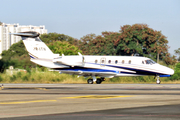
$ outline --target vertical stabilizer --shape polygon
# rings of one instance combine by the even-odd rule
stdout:
[[[39,36],[40,34],[36,32],[23,32],[19,33],[14,33],[14,35],[21,36],[24,44],[29,54],[32,59],[51,59],[55,58],[55,54],[53,54],[53,52],[49,49],[45,43],[40,40]],[[57,55],[56,56],[57,58]]]

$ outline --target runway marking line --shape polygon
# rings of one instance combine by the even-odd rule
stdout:
[[[29,103],[33,103],[46,102],[56,102],[58,100],[35,100],[33,101],[25,101],[11,102],[0,102],[0,104],[20,104]]]
[[[4,89],[2,88],[11,89],[32,89],[43,90],[47,91],[47,89],[45,88],[33,87],[2,87],[4,86],[0,87],[0,90]]]
[[[46,88],[35,88],[34,89],[44,90],[48,91],[47,90]]]
[[[68,97],[64,97],[62,98],[69,99],[104,99],[117,98],[130,97],[134,97],[132,96],[118,96],[104,95],[89,95],[87,96],[82,96]]]

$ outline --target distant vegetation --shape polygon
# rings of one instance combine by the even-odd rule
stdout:
[[[7,51],[3,51],[1,55],[2,55],[2,59],[0,61],[0,72],[4,72],[4,70],[9,68],[9,66],[14,66],[14,68],[26,69],[33,68],[37,67],[37,65],[31,62],[30,59],[30,58],[22,41],[20,41],[17,43],[12,45]],[[83,52],[78,48],[79,47],[69,43],[72,43],[72,41],[76,41],[77,40],[73,38],[63,34],[54,33],[50,33],[48,34],[44,34],[39,37],[43,40],[42,41],[46,43],[48,46],[54,53],[62,55],[60,54],[64,53],[66,55],[77,55],[79,51],[80,52]],[[43,67],[40,68],[44,69]]]
[[[47,44],[51,50],[55,53],[69,55],[77,55],[78,51],[85,55],[108,55],[125,56],[136,55],[148,57],[154,60],[156,60],[159,53],[160,64],[173,68],[175,68],[176,72],[172,77],[168,78],[160,78],[166,81],[180,80],[180,69],[179,64],[176,65],[177,60],[176,60],[175,56],[170,56],[168,49],[169,47],[167,38],[159,31],[154,30],[150,28],[145,24],[135,24],[133,25],[125,25],[120,28],[119,32],[104,32],[100,35],[90,34],[84,36],[79,40],[69,36],[62,34],[56,33],[52,33],[44,34],[40,36],[41,40]],[[22,73],[18,73],[11,76],[5,74],[0,74],[0,81],[7,82],[17,82],[15,81],[24,82],[32,82],[41,83],[46,82],[44,83],[53,82],[65,82],[64,80],[69,81],[61,76],[65,76],[54,72],[49,72],[43,67],[37,65],[31,62],[28,54],[21,40],[20,42],[12,45],[9,50],[3,51],[2,55],[2,59],[0,61],[0,72],[2,73],[11,66],[14,66],[14,68],[26,69],[28,71],[34,71],[32,72]],[[155,81],[153,77],[121,77],[117,78],[108,79],[108,82],[136,82],[146,82],[150,83]],[[39,72],[35,71],[35,68],[39,68],[41,72],[46,72],[43,77]],[[69,79],[73,79],[79,81],[73,76],[67,75]],[[180,49],[174,51],[178,55],[180,55]],[[86,83],[86,79],[80,78],[79,80]],[[51,77],[46,76],[47,73]]]
[[[179,63],[175,66],[175,70],[174,68],[175,72],[174,74],[171,78],[170,76],[170,80],[180,80],[180,63]]]
[[[135,24],[133,25],[126,25],[122,26],[119,32],[102,32],[102,35],[95,36],[97,35],[91,34],[87,35],[81,38],[79,44],[78,43],[79,48],[83,51],[83,54],[98,55],[116,55],[120,56],[127,55],[127,56],[134,55],[145,56],[151,58],[155,60],[157,59],[157,54],[159,54],[159,56],[160,60],[164,61],[167,65],[174,65],[176,62],[175,56],[171,57],[169,53],[168,52],[168,41],[166,37],[160,31],[152,30],[154,29],[148,27],[148,25],[144,24]]]
[[[79,77],[77,75],[59,74],[59,72],[47,71],[49,70],[45,68],[43,71],[40,67],[35,68],[37,69],[33,68],[29,71],[25,72],[17,72],[12,75],[11,76],[11,72],[3,73],[0,74],[0,83],[79,83],[86,84],[87,82],[87,78],[81,77],[77,78]],[[155,81],[154,76],[143,76],[138,77],[119,77],[111,78],[106,78],[106,81],[101,84],[114,83],[151,83],[155,84],[156,83],[156,79]],[[176,76],[180,74],[175,74],[175,79],[165,78],[161,78],[161,83],[180,83],[179,78],[176,77]]]

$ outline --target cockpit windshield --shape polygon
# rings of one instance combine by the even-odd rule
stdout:
[[[156,64],[156,62],[152,61],[154,60],[149,59],[144,61],[146,62],[144,63],[149,64]]]

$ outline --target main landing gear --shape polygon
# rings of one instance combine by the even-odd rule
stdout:
[[[104,80],[105,82],[105,78],[101,77],[102,78],[97,78],[96,80],[96,77],[93,77],[93,79],[88,79],[87,82],[89,84],[94,84],[92,83],[96,82],[96,84],[101,84]]]
[[[159,76],[156,76],[157,82],[156,80],[156,84],[160,84],[162,82],[159,80]]]

